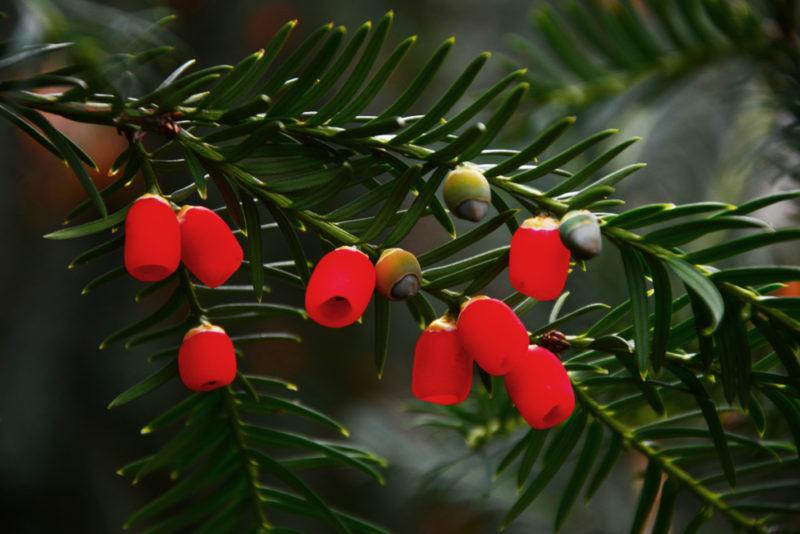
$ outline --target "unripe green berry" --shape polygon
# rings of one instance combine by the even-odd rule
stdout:
[[[476,222],[482,219],[487,212],[491,201],[491,191],[488,181],[478,169],[470,166],[462,165],[450,172],[444,181],[443,192],[445,203],[453,214],[460,218]]]
[[[404,300],[415,296],[420,289],[422,276],[421,267],[416,257],[412,253],[400,248],[391,248],[383,251],[375,266],[376,272],[376,286],[379,292],[386,298],[390,300]]]
[[[563,243],[570,251],[573,257],[578,260],[588,260],[600,254],[602,250],[602,240],[599,219],[589,210],[576,210],[566,213],[562,218],[560,224],[560,236]]]

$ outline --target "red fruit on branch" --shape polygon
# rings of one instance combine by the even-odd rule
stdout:
[[[188,331],[184,337],[178,355],[179,374],[182,381],[187,388],[193,391],[207,391],[226,386],[232,382],[236,375],[237,365],[234,347],[232,341],[222,328],[214,325],[203,324]]]
[[[529,337],[526,328],[511,308],[502,301],[484,296],[478,296],[471,299],[463,305],[457,322],[457,330],[462,346],[470,357],[474,359],[483,370],[492,375],[499,376],[508,372],[515,366],[518,359],[524,356],[529,344]]]
[[[412,375],[412,393],[418,399],[435,404],[448,405],[459,403],[466,399],[470,391],[472,383],[472,360],[461,346],[455,324],[446,316],[433,321],[422,333],[416,342]]]
[[[558,357],[545,348],[531,344],[526,355],[520,359],[514,369],[504,376],[505,385],[510,398],[526,422],[532,427],[540,430],[550,428],[561,423],[570,417],[575,405],[574,393],[567,372]]]
[[[125,224],[124,265],[129,274],[136,279],[147,282],[159,281],[174,273],[180,263],[181,239],[178,220],[168,201],[161,196],[146,194],[137,199],[128,211]]]
[[[243,258],[243,249],[225,221],[212,210],[199,206],[183,206],[178,215],[181,233],[181,259],[192,274],[208,287],[213,288],[222,284],[240,268]]]
[[[556,299],[563,291],[569,270],[570,253],[561,240],[559,233],[559,221],[550,217],[538,216],[525,220],[512,237],[509,259],[509,276],[512,286],[521,293],[540,301]]]
[[[353,247],[341,247],[322,257],[315,267],[307,286],[305,296],[305,308],[310,318],[321,325],[333,328],[348,326],[358,320],[364,312],[368,305],[375,287],[376,279],[375,268],[367,255]]]

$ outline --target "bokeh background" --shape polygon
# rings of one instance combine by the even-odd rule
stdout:
[[[173,383],[143,400],[109,412],[105,405],[123,389],[152,372],[146,350],[98,349],[98,340],[159,303],[133,304],[136,283],[123,279],[81,297],[81,288],[104,268],[100,265],[67,270],[68,261],[86,247],[86,242],[47,242],[41,235],[57,227],[82,193],[68,169],[4,124],[0,133],[0,530],[13,533],[54,532],[104,533],[119,531],[126,517],[163,490],[163,479],[134,486],[114,473],[118,467],[153,450],[161,436],[139,436],[140,427],[182,391]],[[394,314],[389,358],[382,381],[376,378],[373,365],[371,309],[362,324],[334,332],[297,321],[281,325],[301,332],[306,343],[253,347],[246,358],[249,368],[299,383],[301,399],[336,416],[350,428],[354,440],[390,460],[386,486],[381,488],[350,472],[326,472],[313,481],[334,504],[400,532],[441,534],[494,532],[516,491],[511,480],[490,481],[492,470],[513,437],[501,437],[475,455],[457,434],[415,428],[416,416],[408,412],[411,355],[418,330],[403,308]],[[419,41],[376,105],[394,100],[440,42],[454,34],[458,41],[427,101],[433,101],[475,55],[487,49],[496,54],[477,85],[484,87],[523,59],[515,55],[511,34],[533,37],[530,9],[541,2],[530,0],[204,0],[134,1],[24,0],[0,3],[9,17],[0,22],[3,35],[30,40],[71,36],[86,46],[126,47],[141,38],[142,22],[173,11],[178,18],[155,38],[177,44],[174,62],[153,73],[154,81],[184,59],[196,56],[200,65],[234,62],[262,45],[288,18],[301,20],[291,46],[312,29],[331,20],[353,28],[394,8],[396,17],[390,42],[418,33]],[[775,134],[785,119],[768,102],[769,94],[746,61],[724,61],[673,83],[643,83],[608,101],[577,111],[578,125],[563,143],[608,127],[622,128],[622,137],[643,137],[617,164],[645,161],[649,164],[620,190],[630,206],[656,201],[684,202],[710,199],[733,202],[775,189],[794,187],[774,163],[792,157],[778,148]],[[625,529],[635,497],[635,472],[642,467],[632,455],[588,506],[576,505],[564,532],[614,533]],[[595,299],[614,304],[624,298],[617,258],[605,256],[571,278],[569,308]],[[55,124],[78,142],[106,169],[125,142],[112,130],[58,120]],[[542,110],[528,102],[528,113],[507,136],[504,144],[517,147],[551,117],[576,111],[554,105]],[[543,495],[508,532],[549,532],[558,493]],[[402,245],[415,253],[427,250],[446,238],[437,224],[423,222]],[[796,206],[784,204],[762,215],[778,226],[796,216]],[[284,245],[274,238],[265,244],[268,262],[288,258]],[[302,295],[276,286],[269,300],[300,303]],[[771,252],[780,263],[797,263],[797,253],[788,247]],[[481,248],[496,247],[509,237],[498,231]],[[530,326],[545,318],[550,308],[544,307],[526,318]],[[510,291],[502,279],[488,290],[502,296]],[[110,268],[121,260],[117,254],[105,265]],[[189,176],[167,177],[176,185]]]

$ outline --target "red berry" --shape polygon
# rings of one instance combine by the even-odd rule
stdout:
[[[509,276],[512,286],[521,293],[540,301],[553,300],[563,292],[569,270],[570,252],[563,244],[560,237],[558,220],[548,217],[539,216],[525,220],[512,237],[509,260]]]
[[[474,297],[463,305],[457,323],[457,330],[461,343],[467,354],[473,358],[484,371],[495,376],[503,375],[511,370],[526,351],[529,343],[529,338],[526,328],[511,308],[501,301],[487,297]]]
[[[205,285],[212,288],[219,286],[229,279],[239,268],[243,259],[243,249],[225,221],[213,211],[202,206],[184,206],[178,214],[181,232],[181,259],[188,269]]]
[[[567,372],[558,357],[545,348],[531,344],[527,353],[518,363],[515,368],[504,377],[505,385],[509,396],[526,422],[532,427],[540,430],[550,428],[561,423],[570,417],[575,405],[574,393]]]
[[[146,194],[135,201],[127,213],[125,225],[124,264],[126,269],[131,276],[141,281],[150,282],[162,280],[177,270],[180,261],[181,239],[178,221],[168,201],[159,196]]]
[[[369,304],[376,282],[375,268],[367,255],[353,247],[340,247],[322,257],[315,267],[306,289],[305,298],[305,306],[309,317],[321,325],[333,328],[348,326],[359,319]]]
[[[419,337],[415,349],[412,376],[412,392],[415,397],[423,401],[444,405],[456,404],[465,400],[470,392],[472,381],[472,360],[461,347],[455,323],[446,318],[440,318],[430,324]]]
[[[226,386],[232,382],[236,375],[237,365],[234,347],[230,338],[221,327],[205,324],[189,330],[185,336],[179,350],[178,361],[180,378],[186,387],[193,391],[207,391]]]

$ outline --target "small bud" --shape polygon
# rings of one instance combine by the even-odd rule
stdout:
[[[183,206],[178,215],[181,232],[181,259],[192,274],[208,287],[213,288],[223,284],[240,268],[243,258],[243,249],[225,221],[213,211],[201,206]]]
[[[527,354],[521,358],[515,368],[504,377],[505,385],[510,398],[526,422],[535,429],[541,430],[553,427],[568,419],[573,412],[575,403],[574,394],[568,374],[558,357],[545,348],[532,344],[528,349]]]
[[[310,318],[321,325],[333,328],[338,328],[350,325],[359,319],[369,304],[376,282],[375,268],[367,255],[353,247],[340,247],[323,256],[315,267],[307,286],[305,296],[305,308]]]
[[[559,223],[554,217],[538,216],[526,220],[515,232],[512,238],[509,257],[509,278],[512,285],[516,290],[539,301],[547,301],[557,298],[563,291],[569,270],[570,253],[561,241],[559,234]]]
[[[599,221],[595,214],[587,210],[576,210],[569,212],[562,217],[560,224],[560,236],[563,243],[570,251],[574,259],[581,260],[589,260],[600,254],[602,250],[602,240]]]
[[[540,346],[554,353],[559,354],[570,349],[571,345],[564,333],[557,330],[552,330],[542,335],[539,342]]]
[[[379,292],[386,298],[390,300],[404,300],[412,297],[417,294],[420,288],[422,275],[421,268],[416,256],[406,250],[398,248],[392,248],[384,250],[375,266],[376,274],[376,286]]]
[[[472,383],[472,360],[462,348],[455,325],[451,319],[443,317],[432,322],[422,333],[418,339],[415,348],[412,376],[412,394],[420,400],[436,404],[450,405],[462,402],[468,397]]]
[[[482,173],[474,167],[462,165],[449,172],[444,182],[443,189],[444,200],[451,212],[460,218],[476,222],[481,220],[487,213],[491,199],[491,191],[489,183]]]
[[[234,346],[230,338],[221,327],[208,324],[203,324],[188,331],[184,338],[179,350],[178,358],[179,374],[182,381],[187,388],[193,391],[208,391],[229,385],[235,379],[237,366]]]
[[[529,338],[526,328],[511,308],[502,301],[484,296],[472,297],[463,305],[457,323],[457,331],[462,345],[469,356],[473,358],[484,371],[495,376],[503,375],[512,369],[527,350]]]
[[[181,239],[178,220],[168,201],[162,197],[151,194],[145,194],[136,200],[127,213],[125,224],[124,265],[129,274],[138,280],[152,282],[163,280],[174,272],[180,263]]]

